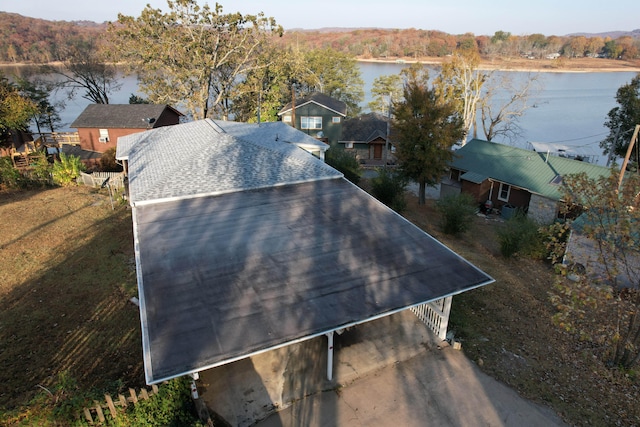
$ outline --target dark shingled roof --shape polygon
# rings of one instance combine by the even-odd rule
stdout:
[[[490,277],[354,185],[341,178],[142,206],[136,207],[134,218],[138,237],[141,309],[146,379],[152,383],[217,366],[264,351],[361,323],[417,305],[460,293],[493,282]]]
[[[180,116],[184,115],[168,105],[148,104],[89,104],[70,126],[72,128],[104,128],[141,129],[154,128],[154,124],[149,125],[146,119],[155,119],[155,124],[166,109],[170,109]]]
[[[362,142],[367,143],[379,138],[386,139],[388,119],[385,117],[377,113],[368,113],[357,117],[346,120],[343,123],[342,134],[340,141],[345,142]]]
[[[319,92],[315,92],[296,101],[296,109],[308,103],[315,103],[333,111],[345,117],[347,112],[347,107],[346,103]],[[278,115],[284,114],[292,109],[292,103],[290,102],[281,109]]]
[[[346,179],[340,173],[296,146],[273,137],[244,139],[221,132],[213,121],[203,120],[129,135],[129,174],[146,381],[150,384],[228,363],[255,354],[367,321],[490,283],[494,280]]]

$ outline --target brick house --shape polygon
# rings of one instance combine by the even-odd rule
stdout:
[[[90,104],[69,127],[77,129],[80,140],[80,148],[84,151],[102,153],[116,146],[118,137],[164,126],[179,124],[182,113],[167,105],[145,104]]]

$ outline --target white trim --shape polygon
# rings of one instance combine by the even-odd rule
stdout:
[[[501,182],[500,181],[500,186],[497,195],[497,199],[501,201],[508,202],[509,202],[510,195],[511,185]],[[502,198],[503,188],[504,186],[508,187],[507,190],[507,194],[506,198]]]
[[[176,378],[198,372],[200,372],[240,360],[248,358],[274,350],[307,341],[330,333],[339,331],[376,320],[422,305],[430,303],[434,301],[451,297],[495,282],[495,279],[491,278],[489,280],[479,283],[472,287],[457,291],[426,301],[399,308],[358,321],[351,322],[322,332],[316,333],[272,346],[249,353],[213,363],[194,369],[160,378],[155,378],[151,381],[146,377],[147,385],[158,384]],[[478,270],[479,268],[465,260],[471,266]],[[451,251],[460,258],[463,258],[455,252]],[[484,275],[489,276],[483,272]]]
[[[300,119],[300,129],[305,130],[322,130],[323,128],[323,120],[322,116],[301,116]],[[304,124],[303,126],[303,121],[306,121],[306,128]],[[317,124],[321,125],[319,126],[321,127],[317,127]],[[313,125],[313,127],[310,126]]]
[[[99,142],[104,143],[109,142],[109,133],[108,129],[99,129],[99,139],[98,137]]]
[[[346,117],[346,114],[328,107],[325,105],[318,102],[314,100],[310,100],[301,104],[297,104],[295,107],[297,111],[300,107],[302,107],[312,103],[317,105],[327,110],[335,113],[343,117]],[[279,112],[278,115],[283,115],[287,113],[288,112],[292,111],[293,107],[289,107],[287,110]]]
[[[382,318],[425,304],[457,295],[496,282],[493,278],[473,264],[432,236],[396,212],[390,211],[402,221],[409,223],[412,228],[425,235],[435,243],[472,268],[486,276],[486,280],[464,289],[458,289],[446,294],[420,302],[377,314],[367,318],[337,326],[329,329],[298,338],[272,346],[241,355],[222,360],[193,369],[159,378],[153,378],[152,368],[148,342],[148,330],[143,323],[142,329],[143,337],[143,357],[145,361],[145,378],[148,385],[158,384],[171,379],[210,369],[280,348],[310,340],[317,337]],[[364,193],[365,197],[376,200],[374,197],[344,178],[341,177],[349,184]],[[139,290],[140,296],[144,296],[140,283]],[[134,229],[134,240],[138,230]],[[136,262],[138,267],[139,259],[139,254]],[[134,227],[136,226],[136,222],[134,217]],[[139,252],[138,247],[133,248]],[[141,297],[140,302],[144,304]],[[140,310],[142,311],[142,304]]]

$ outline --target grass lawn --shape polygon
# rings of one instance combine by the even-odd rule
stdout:
[[[0,237],[0,367],[0,408],[4,410],[24,407],[37,395],[53,395],[51,400],[59,400],[79,390],[86,392],[90,390],[114,392],[123,387],[139,387],[144,385],[140,327],[137,307],[128,300],[137,293],[130,210],[123,206],[112,209],[107,195],[85,187],[73,187],[6,193],[0,193],[0,217],[2,222]],[[56,390],[62,385],[66,390]]]

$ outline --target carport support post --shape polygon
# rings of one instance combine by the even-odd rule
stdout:
[[[328,340],[327,359],[327,378],[330,382],[332,379],[333,357],[333,338],[334,332],[332,331],[328,333],[327,334],[326,333]]]

